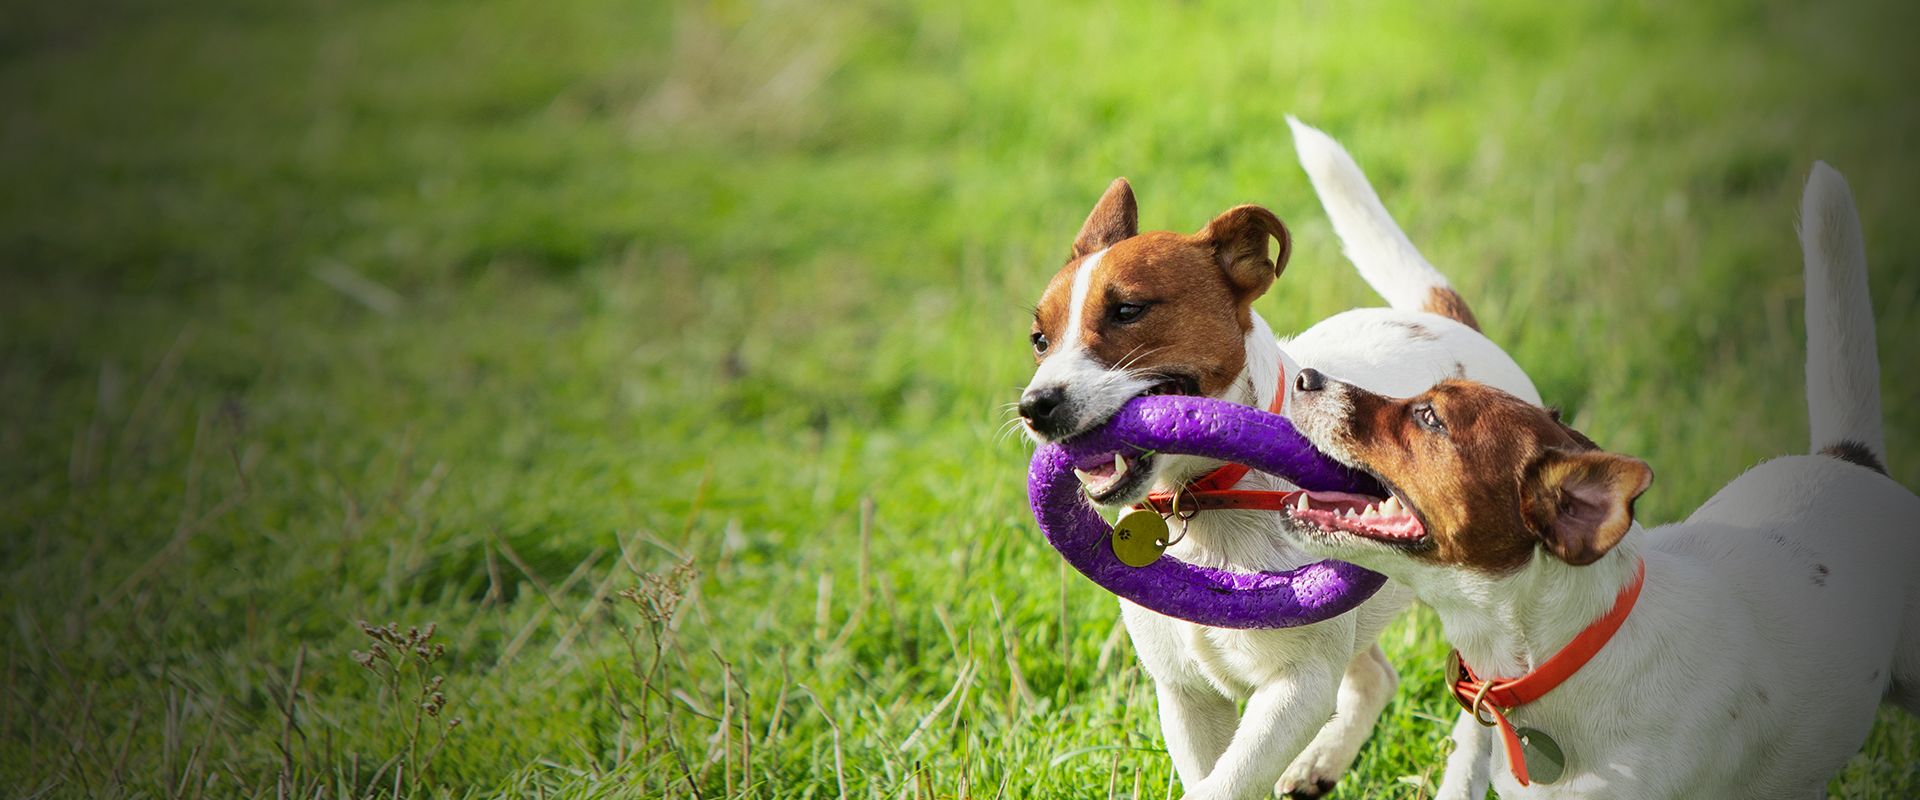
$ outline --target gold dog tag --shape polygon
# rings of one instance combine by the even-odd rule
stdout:
[[[1536,729],[1521,727],[1515,732],[1519,739],[1530,782],[1544,785],[1556,782],[1565,774],[1566,758],[1563,750],[1549,735]]]
[[[1110,540],[1113,551],[1122,562],[1132,567],[1145,567],[1157,561],[1164,550],[1169,530],[1167,523],[1159,514],[1148,509],[1134,509],[1121,516],[1113,527]]]

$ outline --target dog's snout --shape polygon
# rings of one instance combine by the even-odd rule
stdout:
[[[1298,375],[1295,383],[1297,390],[1304,392],[1317,392],[1323,390],[1326,385],[1326,380],[1323,374],[1314,369],[1308,368],[1302,370]]]
[[[1024,392],[1019,403],[1019,410],[1022,417],[1037,430],[1045,432],[1053,428],[1056,415],[1064,405],[1065,391],[1061,386],[1049,386],[1029,389]]]

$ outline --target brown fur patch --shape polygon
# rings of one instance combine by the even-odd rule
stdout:
[[[1087,217],[1071,248],[1071,259],[1080,258],[1136,235],[1138,231],[1138,218],[1137,205],[1129,183],[1123,176],[1113,181]]]
[[[1290,257],[1290,235],[1284,225],[1270,210],[1254,205],[1241,205],[1222,213],[1192,238],[1211,248],[1216,261],[1237,290],[1251,299],[1265,293],[1284,268]],[[1277,258],[1268,258],[1270,240],[1278,240],[1279,252]]]
[[[1480,327],[1475,317],[1464,300],[1456,291],[1449,287],[1435,287],[1429,291],[1428,298],[1423,306],[1423,310],[1453,319],[1477,331]]]
[[[1889,474],[1885,466],[1869,447],[1862,443],[1851,440],[1842,440],[1821,449],[1820,454],[1870,469],[1883,475]]]

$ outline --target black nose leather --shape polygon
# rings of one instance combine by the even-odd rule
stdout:
[[[1022,396],[1019,405],[1020,414],[1027,422],[1040,429],[1045,429],[1063,404],[1065,393],[1063,388],[1057,386],[1027,390]]]
[[[1296,381],[1296,388],[1303,392],[1317,392],[1325,388],[1326,382],[1323,374],[1314,369],[1309,368],[1301,371],[1298,375]]]

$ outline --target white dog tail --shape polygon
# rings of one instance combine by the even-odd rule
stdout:
[[[1859,218],[1845,177],[1823,162],[1815,163],[1803,196],[1800,233],[1805,263],[1807,345],[1806,376],[1812,450],[1886,473],[1875,328],[1868,283],[1868,270]]]
[[[1427,311],[1454,319],[1477,330],[1479,326],[1470,309],[1445,278],[1418,251],[1383,206],[1361,169],[1340,145],[1324,133],[1288,115],[1300,162],[1306,171],[1350,259],[1367,282],[1395,309]]]

